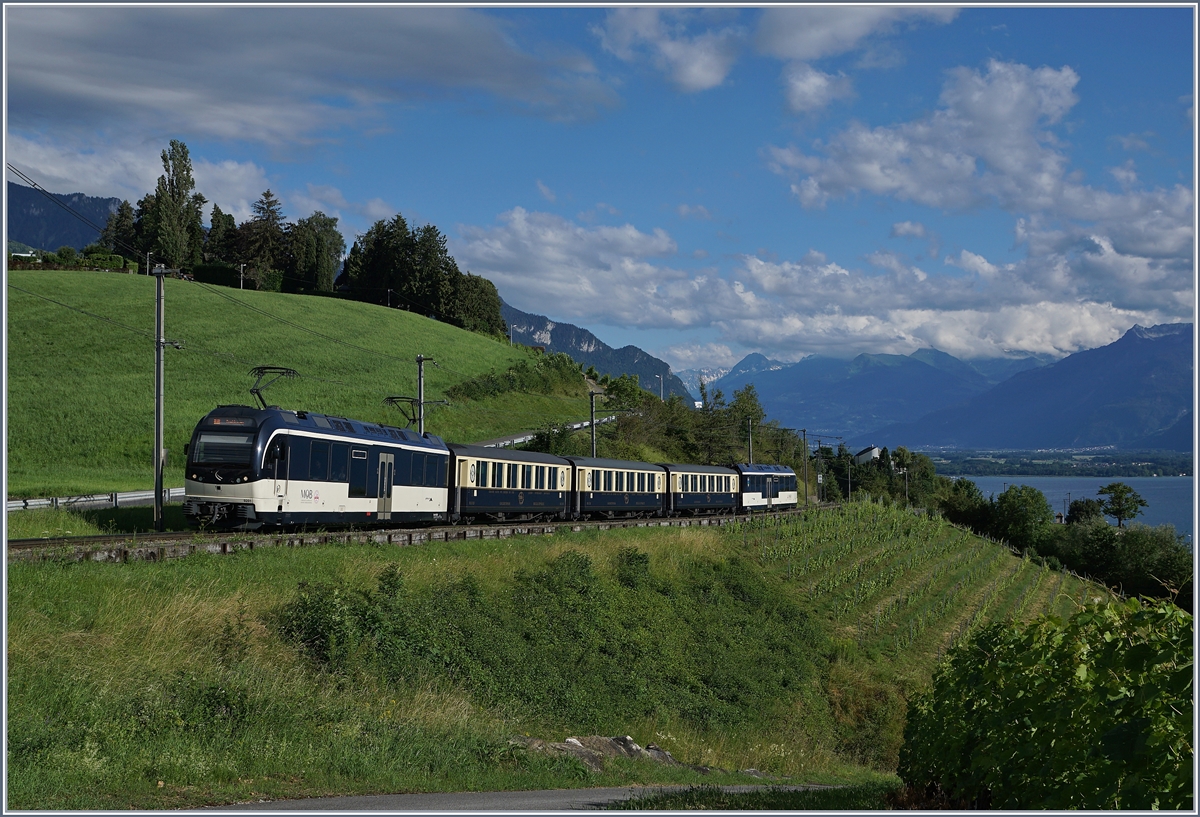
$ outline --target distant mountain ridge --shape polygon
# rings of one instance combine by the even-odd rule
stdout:
[[[767,415],[786,427],[806,429],[811,434],[850,437],[895,422],[897,417],[912,421],[931,411],[965,400],[989,387],[987,377],[948,354],[930,349],[908,355],[862,354],[849,360],[814,355],[788,366],[753,354],[713,385],[728,395],[752,382]]]
[[[667,363],[632,345],[616,349],[606,344],[588,330],[571,324],[555,322],[545,316],[522,312],[501,299],[502,316],[510,328],[513,339],[527,345],[543,346],[549,352],[567,354],[585,367],[592,366],[601,374],[618,377],[623,374],[638,375],[641,387],[654,393],[659,393],[659,376],[663,376],[662,391],[665,398],[675,393],[690,403],[693,398],[679,377],[671,373]]]
[[[7,222],[8,238],[35,248],[53,252],[64,245],[79,250],[99,239],[99,233],[53,202],[36,189],[9,181],[7,185]],[[104,227],[110,214],[115,212],[122,199],[111,197],[94,197],[79,193],[53,194],[60,200],[100,227]]]
[[[1193,324],[1181,323],[1144,327],[1135,325],[1115,342],[1095,349],[1078,352],[1049,365],[1018,374],[958,405],[941,408],[914,420],[889,424],[856,439],[854,443],[976,449],[1076,448],[1102,446],[1189,451],[1194,449],[1193,410]]]

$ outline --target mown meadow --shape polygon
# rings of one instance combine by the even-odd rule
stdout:
[[[937,519],[875,503],[854,503],[843,508],[713,528],[640,528],[403,547],[355,546],[268,550],[159,563],[11,564],[8,590],[9,808],[177,807],[307,795],[663,783],[754,782],[736,770],[752,768],[790,782],[892,784],[903,739],[906,700],[929,685],[939,655],[988,622],[1067,612],[1106,591],[1038,565]],[[515,749],[508,739],[525,734],[550,740],[595,733],[630,735],[641,744],[656,743],[684,762],[729,770],[714,776],[627,760],[593,773],[577,761]]]
[[[434,358],[436,364],[426,364],[426,400],[441,400],[454,385],[531,360],[533,351],[401,310],[329,298],[232,289],[167,278],[165,282],[165,337],[182,343],[182,349],[167,347],[165,361],[165,446],[170,452],[166,476],[167,485],[182,485],[183,447],[199,419],[218,404],[252,404],[250,368],[263,364],[294,368],[302,377],[279,380],[264,393],[270,404],[405,426],[401,413],[383,404],[385,396],[417,396],[417,354]],[[148,276],[101,272],[12,270],[8,280],[8,482],[11,496],[57,496],[153,488],[154,346],[155,282]],[[425,429],[454,442],[473,442],[555,422],[586,419],[589,410],[582,375],[576,387],[536,393],[510,392],[430,409]]]

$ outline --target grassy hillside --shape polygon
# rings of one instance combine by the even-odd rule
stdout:
[[[421,546],[275,549],[162,563],[10,565],[8,598],[9,808],[169,807],[318,794],[551,787],[699,780],[691,773],[628,762],[592,774],[579,764],[511,749],[506,739],[522,734],[558,740],[573,734],[628,734],[643,745],[655,742],[682,760],[733,770],[751,767],[802,782],[875,781],[895,770],[907,696],[927,685],[939,654],[985,621],[1073,609],[1076,601],[1105,591],[1043,568],[944,523],[879,505],[862,504],[796,519],[716,529],[634,529]]]
[[[269,403],[403,426],[401,414],[381,403],[389,395],[417,396],[417,353],[435,358],[437,366],[426,365],[426,400],[440,399],[451,385],[493,369],[500,371],[533,353],[407,312],[336,299],[213,288],[179,280],[165,281],[166,337],[184,342],[183,350],[166,349],[165,446],[170,450],[167,484],[182,485],[183,446],[197,421],[217,404],[251,403],[249,369],[258,365],[289,366],[303,378],[278,381],[265,393]],[[145,276],[90,272],[10,271],[8,293],[8,480],[12,496],[60,495],[153,487],[154,280]],[[579,395],[510,395],[430,410],[425,428],[452,441],[471,442],[534,427],[546,422],[587,418],[587,401]]]

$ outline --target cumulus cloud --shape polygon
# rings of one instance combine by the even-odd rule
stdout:
[[[926,229],[924,225],[919,222],[904,221],[893,224],[890,233],[892,237],[917,237],[922,238],[926,236]]]
[[[426,94],[485,94],[518,110],[553,119],[584,119],[616,103],[616,95],[586,58],[575,52],[544,59],[520,47],[502,19],[485,12],[461,8],[373,7],[123,7],[85,6],[32,6],[6,10],[9,129],[32,132],[52,122],[57,134],[70,127],[85,134],[130,132],[183,133],[280,145],[326,140],[342,124],[360,125],[377,118],[381,105]]]
[[[506,300],[519,308],[545,312],[551,302],[555,318],[580,322],[642,328],[677,328],[706,327],[725,319],[770,314],[770,294],[740,280],[730,280],[713,268],[691,273],[672,265],[679,252],[676,242],[660,227],[646,232],[628,223],[618,226],[584,226],[550,213],[530,212],[518,207],[500,215],[494,226],[461,225],[450,247],[461,267],[493,280]]]
[[[903,22],[918,22],[949,23],[959,12],[954,7],[820,6],[769,7],[760,18],[755,34],[755,45],[760,52],[780,59],[810,61],[855,50],[870,35],[890,32]]]
[[[824,108],[834,100],[851,96],[853,92],[850,79],[844,75],[831,75],[820,71],[805,63],[796,62],[786,67],[783,74],[786,100],[792,111],[803,113]]]
[[[686,343],[674,345],[662,351],[661,355],[676,371],[697,368],[730,368],[739,362],[745,355],[736,353],[727,344],[717,343]]]
[[[594,27],[593,31],[600,39],[602,47],[624,61],[632,62],[647,58],[683,92],[695,92],[710,89],[723,83],[731,70],[741,48],[746,33],[739,27],[730,25],[707,30],[703,27],[709,16],[692,10],[622,7],[609,12],[603,25]],[[698,32],[693,31],[695,27],[703,28]]]

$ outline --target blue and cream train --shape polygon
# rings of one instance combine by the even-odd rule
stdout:
[[[220,405],[199,422],[187,447],[184,513],[193,524],[250,530],[266,527],[373,525],[547,519],[570,519],[722,514],[797,507],[796,474],[786,466],[741,464],[730,467],[652,463],[547,454],[447,443],[432,434],[304,411]]]

